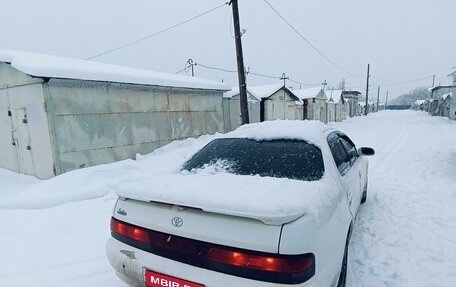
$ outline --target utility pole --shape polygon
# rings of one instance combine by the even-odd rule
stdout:
[[[322,89],[325,90],[327,85],[328,85],[327,81],[325,79],[324,82],[322,84]]]
[[[432,85],[430,98],[433,99],[434,90],[435,80],[435,73],[433,76],[433,81]]]
[[[249,117],[247,95],[247,91],[245,70],[243,58],[243,54],[241,37],[239,13],[238,4],[238,0],[231,0],[229,5],[232,5],[235,37],[237,60],[238,75],[240,98],[241,124],[243,125],[249,123]]]
[[[287,77],[285,73],[283,73],[280,79],[284,81],[284,85],[283,85],[285,88],[286,84],[286,80],[290,78],[288,77]]]
[[[370,70],[370,64],[368,64],[367,73],[367,77],[366,92],[365,109],[365,113],[363,114],[367,115],[368,113],[368,102],[369,86]]]
[[[379,109],[379,102],[380,90],[380,86],[378,86],[377,102],[377,108],[376,110],[378,113]]]
[[[189,67],[190,65],[192,73],[192,77],[194,77],[194,65],[196,65],[192,59],[191,58],[189,59],[188,60],[186,64],[186,67]]]
[[[387,91],[386,96],[385,109],[387,108],[388,103],[388,99],[389,91]]]

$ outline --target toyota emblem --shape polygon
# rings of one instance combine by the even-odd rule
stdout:
[[[174,217],[171,221],[172,225],[175,227],[181,227],[183,224],[183,219],[180,217]]]

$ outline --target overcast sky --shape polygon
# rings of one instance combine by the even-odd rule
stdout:
[[[251,72],[279,77],[284,73],[293,80],[307,84],[320,84],[325,80],[332,86],[337,87],[342,78],[346,79],[347,87],[365,91],[367,64],[371,64],[371,85],[370,93],[376,95],[377,85],[381,86],[382,99],[388,89],[392,98],[416,87],[432,85],[432,75],[436,74],[436,83],[450,84],[447,75],[456,64],[456,0],[267,0],[270,4],[316,48],[336,65],[332,64],[313,49],[301,38],[262,0],[240,0],[241,26],[247,31],[242,38],[246,65]],[[76,0],[0,0],[0,49],[15,49],[85,59],[111,49],[142,38],[216,7],[226,2],[218,0]],[[93,59],[98,61],[172,73],[182,70],[189,58],[203,65],[231,70],[236,70],[236,60],[234,40],[232,35],[231,7],[226,5],[210,13],[174,29],[109,54]],[[195,66],[196,76],[237,85],[237,75]],[[277,83],[281,81],[250,74],[247,79],[250,85]],[[298,89],[301,85],[288,81],[287,85]],[[407,83],[402,82],[424,78],[428,79]]]

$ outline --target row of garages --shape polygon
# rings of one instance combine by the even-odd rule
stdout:
[[[434,116],[440,116],[447,117],[453,120],[456,120],[456,86],[455,85],[451,86],[438,86],[430,89],[431,95],[430,99],[423,100],[419,100],[415,102],[411,105],[411,108],[417,110],[425,111]]]
[[[11,51],[0,50],[0,167],[42,178],[47,178],[76,169],[135,157],[137,153],[146,154],[174,140],[231,130],[239,126],[239,94],[224,84],[196,78],[154,72],[80,60]],[[249,106],[251,122],[279,119],[308,119],[326,122],[339,121],[359,114],[358,101],[359,92],[324,90],[319,87],[305,90],[292,90],[283,86],[272,85],[248,88]]]
[[[291,89],[282,85],[265,85],[263,86],[251,86],[247,88],[247,92],[249,111],[249,118],[251,123],[259,122],[267,120],[285,119],[292,120],[318,120],[327,123],[329,122],[342,121],[349,117],[353,117],[359,115],[361,106],[357,103],[360,92],[356,91],[329,90],[325,90],[319,87],[297,90]],[[238,88],[234,88],[224,94],[223,102],[225,121],[228,131],[239,127],[241,122],[240,111],[240,97]]]

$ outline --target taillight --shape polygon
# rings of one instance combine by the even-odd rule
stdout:
[[[284,273],[300,273],[306,271],[314,265],[314,257],[310,255],[285,257],[281,256],[279,257],[271,254],[259,255],[227,250],[215,248],[211,248],[208,253],[208,260],[215,262],[249,269],[253,269],[266,271]]]
[[[111,232],[113,237],[118,240],[136,248],[173,260],[199,267],[236,276],[273,283],[292,284],[298,284],[306,281],[313,277],[315,273],[315,257],[312,253],[297,255],[283,255],[272,253],[268,253],[229,247],[177,236],[143,228],[112,218],[111,221]]]
[[[114,218],[111,218],[111,225],[110,223],[111,231],[112,232],[117,234],[139,242],[148,244],[150,241],[149,231],[147,229],[132,225],[118,220]]]

